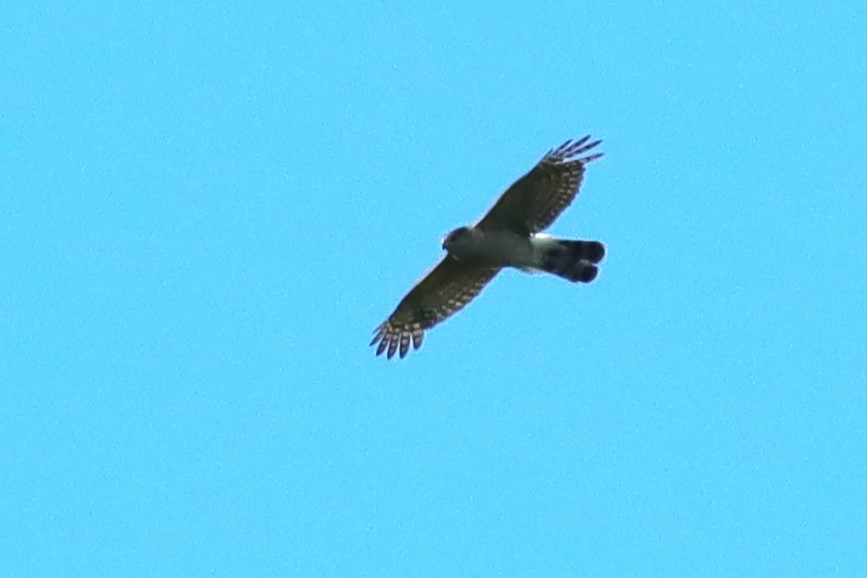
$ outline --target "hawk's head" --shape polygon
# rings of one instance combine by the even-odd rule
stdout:
[[[469,227],[460,227],[452,231],[445,236],[442,243],[442,248],[453,254],[456,248],[459,251],[461,247],[470,241],[472,236],[472,232]]]

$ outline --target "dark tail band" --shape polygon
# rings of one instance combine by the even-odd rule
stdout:
[[[598,276],[598,269],[596,265],[604,258],[605,249],[603,244],[595,241],[565,240],[560,240],[550,247],[543,257],[541,266],[543,270],[554,274],[573,282],[590,283]]]

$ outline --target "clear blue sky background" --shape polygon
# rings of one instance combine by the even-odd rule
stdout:
[[[0,576],[864,576],[867,557],[867,8],[855,0],[772,3],[499,2],[12,3],[0,16]],[[441,235],[474,220],[550,147],[588,132],[603,139],[606,156],[591,166],[578,200],[551,229],[554,234],[603,240],[609,252],[597,282],[584,286],[507,271],[461,314],[429,333],[423,349],[398,362],[373,357],[369,334],[440,255]]]

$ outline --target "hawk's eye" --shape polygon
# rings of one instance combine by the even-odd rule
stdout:
[[[454,230],[447,236],[447,242],[453,242],[465,237],[466,237],[469,231],[466,227],[462,227]]]

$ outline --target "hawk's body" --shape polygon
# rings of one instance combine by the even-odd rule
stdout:
[[[411,343],[417,350],[421,345],[424,331],[465,307],[503,267],[552,273],[574,282],[591,282],[598,273],[597,265],[604,256],[604,247],[600,242],[564,240],[537,234],[552,223],[577,195],[586,164],[603,155],[599,153],[578,157],[602,141],[589,142],[587,136],[577,141],[570,141],[545,155],[534,168],[511,186],[475,226],[459,228],[449,233],[442,244],[449,254],[405,296],[391,316],[376,329],[371,345],[378,343],[377,356],[386,351],[389,359],[398,351],[401,357],[405,357]]]
[[[449,235],[444,242],[444,248],[448,249],[450,255],[462,263],[484,266],[525,268],[532,268],[538,260],[532,238],[519,234],[507,229],[486,231],[476,227],[468,227],[459,229]]]

